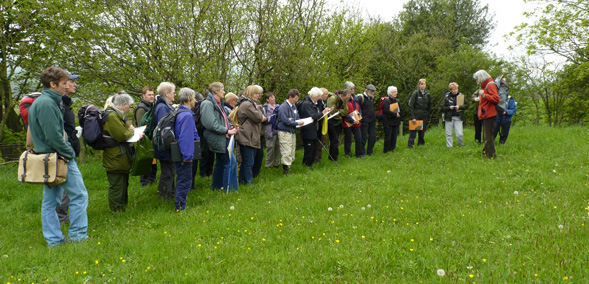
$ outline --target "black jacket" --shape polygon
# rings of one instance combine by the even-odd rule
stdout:
[[[368,123],[376,121],[376,114],[374,108],[374,98],[366,95],[362,94],[357,96],[356,100],[359,104],[362,116],[362,120],[363,124],[364,122]]]
[[[73,148],[75,153],[76,157],[78,157],[80,152],[80,142],[77,136],[76,126],[75,119],[75,115],[71,108],[72,103],[72,99],[66,95],[62,95],[62,103],[64,107],[64,130],[68,136],[68,140]]]
[[[399,110],[402,114],[403,113],[403,109],[400,102],[395,98],[389,96],[388,99],[384,100],[382,105],[383,115],[383,124],[386,126],[395,126],[400,125],[401,119],[399,116],[398,118],[396,113],[391,112],[390,107],[391,104],[397,103],[399,106]]]
[[[423,93],[419,90],[416,90],[411,96],[409,100],[410,116],[410,120],[415,119],[419,120],[423,120],[428,119],[431,111],[431,103],[432,99],[428,91],[426,89]]]
[[[450,93],[445,98],[442,103],[441,108],[442,113],[444,113],[444,120],[447,121],[452,121],[452,117],[455,116],[459,116],[461,121],[464,121],[464,114],[466,109],[468,109],[469,105],[468,101],[469,99],[465,97],[464,101],[464,105],[460,106],[458,110],[450,109],[451,106],[455,106],[457,102],[456,98],[457,98],[458,95],[463,95],[460,93],[455,96]]]
[[[312,102],[311,98],[308,95],[303,101],[300,108],[300,118],[304,118],[311,117],[313,118],[314,122],[308,125],[301,128],[301,135],[302,139],[314,140],[318,139],[317,132],[318,128],[318,124],[317,120],[322,117],[322,113],[320,110],[319,102],[316,104]]]

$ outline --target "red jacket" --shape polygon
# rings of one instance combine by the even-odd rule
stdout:
[[[351,99],[347,102],[348,106],[348,114],[350,114],[355,111],[359,109],[359,105],[352,99]],[[354,125],[348,126],[346,122],[352,123],[354,121],[350,121],[346,118],[344,118],[343,128],[354,127],[360,127],[361,125],[361,123]]]
[[[481,96],[479,105],[478,110],[478,114],[479,120],[483,120],[489,118],[497,116],[496,105],[500,100],[498,93],[498,87],[494,84],[494,80],[491,78],[481,84],[481,88],[482,88],[484,92],[484,96],[485,97]]]

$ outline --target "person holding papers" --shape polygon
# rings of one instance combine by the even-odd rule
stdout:
[[[342,131],[342,122],[344,118],[348,116],[348,106],[347,102],[351,96],[350,91],[348,90],[341,91],[336,89],[335,94],[330,94],[327,100],[327,107],[331,109],[329,117],[334,116],[328,120],[328,134],[330,141],[330,145],[329,156],[332,161],[337,162],[339,155],[339,137]]]
[[[384,141],[384,147],[383,152],[385,153],[394,151],[396,147],[397,137],[399,133],[400,122],[401,122],[400,118],[402,109],[400,103],[397,99],[397,95],[398,91],[395,86],[389,86],[387,90],[388,98],[383,101],[382,109],[383,111],[383,124],[385,136]]]
[[[316,149],[315,144],[317,143],[318,135],[318,120],[322,118],[323,114],[328,113],[329,108],[322,109],[318,102],[324,91],[314,86],[308,93],[308,95],[301,104],[300,109],[300,118],[312,118],[313,122],[305,126],[301,127],[301,133],[304,149],[303,165],[312,169],[316,154]]]
[[[420,79],[418,82],[418,89],[414,91],[409,100],[410,118],[412,123],[422,122],[422,128],[419,130],[410,130],[410,134],[408,140],[408,148],[413,148],[414,142],[417,135],[418,135],[418,145],[425,145],[425,141],[424,136],[427,129],[429,117],[431,110],[431,102],[432,100],[430,94],[426,89],[426,79]]]
[[[442,113],[444,114],[446,139],[446,144],[448,148],[453,148],[453,129],[456,134],[457,141],[459,146],[464,146],[463,135],[463,128],[464,114],[469,105],[467,100],[465,100],[465,96],[458,91],[458,84],[454,82],[449,84],[449,94],[445,98],[441,106]]]
[[[288,176],[290,172],[290,167],[295,158],[296,142],[296,125],[303,125],[304,121],[299,121],[299,115],[296,106],[299,96],[299,91],[296,89],[291,89],[288,93],[287,98],[283,104],[279,107],[278,114],[278,134],[280,146],[280,151],[282,155],[283,174]]]
[[[108,195],[110,209],[114,212],[123,211],[128,203],[128,187],[129,173],[132,165],[131,146],[127,141],[134,135],[134,127],[127,124],[125,115],[130,109],[134,102],[133,98],[128,94],[124,92],[119,92],[107,100],[107,106],[106,111],[107,115],[107,119],[103,126],[103,134],[111,137],[117,142],[115,147],[105,147],[103,154],[103,165],[106,170],[109,184]]]
[[[351,149],[352,143],[352,135],[354,136],[355,148],[355,155],[358,159],[364,156],[364,148],[362,144],[361,127],[362,123],[361,122],[362,118],[360,114],[360,109],[359,105],[353,97],[347,100],[348,110],[348,116],[344,118],[343,128],[344,134],[344,152],[346,156],[351,157],[352,155]]]
[[[266,155],[265,168],[278,168],[280,165],[280,155],[278,135],[278,130],[274,128],[271,123],[267,123],[264,127],[265,127],[265,133],[267,152],[266,150]],[[268,120],[273,116],[274,110],[277,107],[275,94],[269,91],[266,95],[266,102],[263,106],[264,114]]]

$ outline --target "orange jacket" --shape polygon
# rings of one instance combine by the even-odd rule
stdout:
[[[493,79],[491,78],[481,84],[481,88],[482,88],[484,92],[484,96],[481,96],[479,105],[478,110],[478,114],[479,120],[483,120],[489,118],[497,116],[496,105],[500,100],[498,93],[498,88]]]

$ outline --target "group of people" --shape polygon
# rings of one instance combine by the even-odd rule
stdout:
[[[331,93],[327,89],[312,87],[305,98],[299,101],[301,94],[297,89],[291,89],[282,105],[277,105],[275,93],[265,92],[261,86],[251,85],[237,95],[233,93],[226,93],[222,82],[210,83],[204,96],[189,88],[179,89],[176,108],[176,85],[165,81],[154,90],[147,86],[143,88],[141,101],[135,108],[133,115],[134,124],[125,119],[135,102],[130,95],[122,91],[106,99],[102,132],[109,140],[103,152],[103,162],[109,184],[109,206],[113,212],[124,211],[128,201],[129,174],[133,157],[133,146],[128,142],[146,114],[153,109],[155,125],[172,111],[175,116],[174,132],[181,158],[174,160],[169,150],[155,148],[155,157],[160,165],[158,196],[164,200],[175,199],[175,210],[180,211],[186,209],[186,198],[194,183],[199,166],[201,177],[212,177],[211,189],[215,190],[232,191],[243,185],[253,184],[254,180],[260,173],[266,148],[265,168],[282,168],[283,174],[288,175],[295,159],[296,133],[299,127],[304,149],[302,164],[312,170],[314,163],[321,161],[323,148],[331,161],[337,162],[339,155],[339,136],[344,132],[344,154],[352,157],[352,144],[354,140],[356,157],[374,154],[377,118],[381,118],[385,135],[383,153],[395,151],[402,114],[405,110],[397,99],[398,89],[394,86],[387,87],[387,96],[381,99],[378,111],[374,107],[380,102],[374,98],[375,86],[368,84],[362,94],[355,94],[355,84],[346,81],[342,89]],[[29,138],[27,144],[38,153],[56,152],[68,160],[68,174],[66,183],[55,186],[44,185],[42,212],[43,233],[50,247],[66,242],[60,228],[60,221],[70,223],[69,238],[73,243],[87,238],[87,216],[88,194],[75,160],[80,150],[70,96],[75,92],[77,76],[56,67],[50,67],[42,72],[41,79],[44,89],[26,110]],[[494,105],[499,102],[498,89],[491,77],[482,69],[473,76],[481,87],[475,100],[478,104],[477,117],[484,129],[484,156],[491,158],[495,157],[494,139],[497,132],[495,125],[496,117],[503,115],[502,121],[508,121],[515,111],[508,111],[498,115]],[[408,147],[412,149],[416,137],[420,146],[425,144],[424,138],[432,106],[425,79],[419,79],[417,90],[409,98],[409,117],[411,121],[422,120],[422,129],[410,131]],[[462,123],[468,102],[458,104],[458,84],[452,82],[442,105],[445,121],[448,147],[452,147],[452,130],[456,132],[459,145],[463,145]],[[139,177],[143,187],[157,182],[157,164],[153,163],[150,173]],[[509,131],[509,124],[498,124],[503,144]],[[195,158],[195,146],[199,142],[201,160]]]

